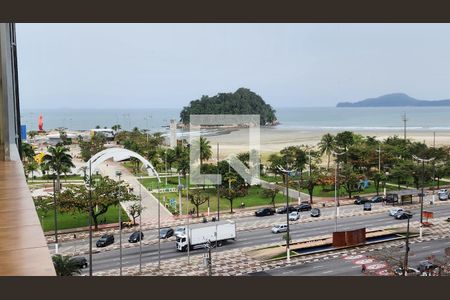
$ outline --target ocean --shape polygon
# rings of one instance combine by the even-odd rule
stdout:
[[[445,131],[450,130],[450,107],[395,107],[361,108],[311,107],[295,107],[289,108],[275,108],[277,117],[281,124],[275,128],[284,129],[315,130],[324,130],[385,131],[397,131],[403,129],[403,116],[406,112],[407,126],[408,130],[423,131]],[[62,127],[72,130],[88,130],[94,128],[98,125],[102,127],[109,127],[115,124],[120,124],[123,129],[128,130],[135,127],[142,129],[148,129],[153,132],[158,131],[163,132],[167,130],[163,125],[168,125],[171,119],[179,120],[180,109],[172,108],[160,109],[88,109],[42,109],[38,110],[22,109],[21,114],[22,124],[27,124],[27,130],[37,130],[38,118],[42,112],[44,123],[44,130]]]

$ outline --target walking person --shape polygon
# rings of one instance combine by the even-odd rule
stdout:
[[[366,265],[364,264],[362,264],[361,271],[363,273],[367,272],[366,271]]]

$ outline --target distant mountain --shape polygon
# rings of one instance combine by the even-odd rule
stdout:
[[[336,107],[396,107],[417,106],[421,107],[428,106],[450,106],[450,99],[440,100],[421,100],[413,98],[403,93],[394,93],[385,95],[375,98],[370,98],[363,100],[351,103],[352,102],[342,102],[338,103]]]

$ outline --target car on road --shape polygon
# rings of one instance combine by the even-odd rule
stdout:
[[[356,205],[367,203],[365,202],[370,202],[370,201],[367,197],[363,197],[357,196],[355,202],[354,200],[354,204],[358,204]]]
[[[174,232],[175,237],[179,237],[180,235],[184,235],[185,233],[185,228],[184,226],[180,226],[179,228],[178,226]]]
[[[70,262],[74,264],[76,266],[80,268],[86,268],[88,267],[88,263],[86,258],[84,257],[74,257],[70,259]]]
[[[300,216],[300,213],[296,211],[292,212],[289,215],[289,219],[290,221],[294,221],[299,220]]]
[[[412,216],[411,212],[407,211],[402,211],[404,212],[400,212],[395,215],[395,219],[407,219],[412,217]]]
[[[310,216],[313,217],[320,217],[321,213],[320,209],[316,208],[313,208],[310,212]]]
[[[365,202],[363,208],[364,211],[371,211],[371,209],[372,203],[370,202]]]
[[[262,209],[258,209],[255,213],[255,216],[269,216],[274,214],[274,209],[272,208],[260,208]]]
[[[164,228],[162,228],[160,229],[159,238],[162,239],[166,239],[174,235],[174,230],[172,228],[168,227]]]
[[[283,232],[287,232],[287,224],[279,224],[277,225],[276,225],[271,229],[272,233],[276,233],[275,234]]]
[[[297,212],[304,211],[310,211],[312,208],[310,204],[308,203],[301,203],[301,204],[294,207],[294,208]]]
[[[140,240],[144,238],[144,236],[143,232],[139,231],[134,231],[130,236],[128,240],[131,243],[136,243],[140,241]]]
[[[449,196],[448,192],[441,192],[441,190],[438,194],[438,196],[439,200],[444,201],[448,199],[449,197]]]
[[[295,208],[292,206],[288,206],[288,210],[287,208],[286,210],[286,206],[282,206],[284,207],[280,207],[276,209],[276,213],[281,214],[283,214],[287,212],[287,210],[290,212],[288,213],[295,211]]]
[[[378,195],[378,196],[376,195],[374,196],[370,199],[371,204],[372,203],[379,203],[384,201],[384,200],[383,196]]]
[[[408,267],[407,270],[407,276],[420,276],[421,272],[418,270],[414,268]],[[403,274],[403,267],[399,267],[394,270],[394,274],[398,276],[402,276]]]
[[[112,234],[105,234],[101,236],[99,240],[97,240],[96,245],[98,247],[105,247],[109,245],[114,243],[114,235]]]
[[[402,208],[391,208],[393,209],[389,209],[389,216],[395,216],[397,213],[402,212],[405,210]]]

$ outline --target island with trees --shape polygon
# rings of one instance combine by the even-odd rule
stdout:
[[[276,111],[258,95],[249,89],[245,88],[240,88],[233,93],[220,93],[212,97],[204,95],[199,99],[191,101],[189,106],[184,107],[180,114],[180,122],[184,125],[189,124],[190,116],[192,114],[260,114],[260,125],[277,125]]]

